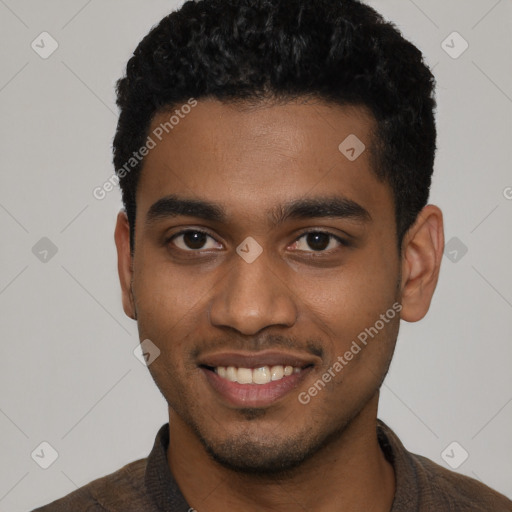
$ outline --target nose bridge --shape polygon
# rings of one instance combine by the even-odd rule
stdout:
[[[296,307],[292,292],[272,268],[267,254],[263,253],[252,261],[245,260],[243,256],[235,255],[226,276],[222,281],[213,298],[210,308],[210,317],[211,323],[217,326],[227,326],[235,329],[244,334],[251,335],[270,325],[292,326],[296,319]],[[242,244],[240,251],[244,248]]]

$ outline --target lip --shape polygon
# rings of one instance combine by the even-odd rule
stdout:
[[[308,366],[297,373],[284,377],[280,380],[274,381],[264,384],[241,384],[236,382],[232,382],[220,376],[212,370],[202,366],[201,369],[212,389],[229,405],[238,408],[252,408],[268,406],[283,398],[299,385],[312,370],[312,366]]]
[[[229,405],[239,408],[256,407],[265,407],[283,398],[300,385],[318,361],[318,357],[293,353],[270,350],[257,352],[221,352],[204,355],[199,359],[198,364],[211,388],[218,395]],[[272,367],[276,365],[291,366],[301,368],[300,372],[282,378],[282,379],[264,384],[242,384],[230,381],[221,377],[212,369],[221,366],[227,367],[232,366],[239,368],[256,368],[264,366]]]
[[[261,351],[259,352],[219,352],[203,356],[198,362],[199,366],[207,366],[213,368],[221,366],[234,366],[238,368],[256,368],[264,366],[272,366],[276,365],[291,366],[302,368],[315,364],[319,360],[311,356],[307,357],[302,355],[284,352],[274,351]]]

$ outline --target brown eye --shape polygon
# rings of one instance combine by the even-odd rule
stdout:
[[[199,232],[189,231],[183,235],[183,241],[186,246],[191,249],[199,249],[203,248],[207,238],[206,234]]]
[[[298,251],[311,252],[326,252],[342,245],[346,245],[342,239],[330,233],[319,231],[313,231],[311,232],[305,233],[298,238],[294,244],[293,249]]]
[[[219,244],[209,235],[203,231],[195,230],[188,230],[179,233],[173,236],[170,241],[179,248],[186,251],[197,251],[203,249],[211,249],[218,248]]]
[[[309,233],[306,237],[306,241],[309,247],[316,251],[321,251],[325,250],[328,246],[330,241],[331,236],[324,233]]]

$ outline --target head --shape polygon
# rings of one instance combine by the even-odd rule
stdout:
[[[141,340],[149,339],[161,352],[149,368],[177,423],[192,433],[216,461],[240,471],[269,472],[291,469],[316,455],[369,407],[375,410],[378,391],[391,361],[401,319],[416,321],[426,315],[437,280],[443,241],[441,212],[427,203],[435,153],[434,81],[418,50],[371,8],[357,1],[207,0],[187,3],[156,25],[137,47],[117,88],[120,117],[114,141],[114,164],[119,174],[125,211],[118,215],[116,238],[125,313],[137,320]],[[226,366],[280,366],[280,360],[301,370],[278,389],[266,384],[240,402],[241,391],[226,390],[222,378],[211,369]]]

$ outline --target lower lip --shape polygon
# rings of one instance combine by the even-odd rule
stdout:
[[[299,385],[311,368],[307,367],[299,372],[265,384],[242,384],[230,381],[221,377],[213,371],[203,368],[203,372],[212,388],[229,403],[237,407],[263,407],[271,404],[282,398]]]

